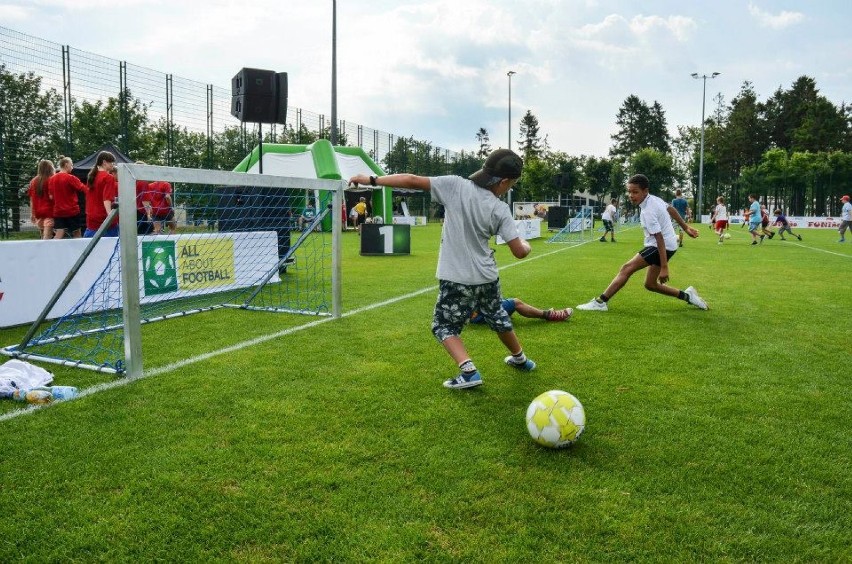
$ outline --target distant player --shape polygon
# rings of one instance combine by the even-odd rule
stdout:
[[[723,244],[725,232],[728,227],[728,213],[725,204],[725,199],[722,195],[717,198],[717,204],[711,216],[711,223],[713,223],[715,231],[719,237],[718,244]]]
[[[627,282],[632,275],[642,269],[648,268],[645,279],[645,288],[650,291],[681,299],[691,305],[704,310],[708,309],[706,302],[700,297],[695,289],[691,286],[682,291],[667,285],[669,278],[668,260],[677,252],[677,239],[671,222],[673,218],[693,238],[698,237],[698,231],[687,225],[674,208],[658,197],[649,193],[649,182],[646,176],[638,174],[629,178],[627,187],[629,197],[632,203],[640,207],[640,220],[645,236],[643,249],[621,267],[620,271],[600,296],[585,304],[578,305],[576,309],[594,311],[608,311],[607,303]]]
[[[839,229],[840,237],[839,242],[841,243],[845,242],[845,232],[848,228],[852,233],[852,203],[850,203],[850,195],[845,195],[840,198],[843,203],[841,211],[841,223]]]
[[[313,205],[307,204],[304,208],[300,216],[297,221],[299,230],[304,230],[306,226],[310,224],[314,220],[316,216],[316,211]]]
[[[675,193],[676,198],[672,200],[671,205],[680,215],[685,220],[688,222],[689,218],[689,207],[688,202],[682,195],[682,191],[678,188]],[[673,225],[678,236],[678,246],[683,247],[684,230],[673,220]]]
[[[750,193],[748,197],[750,202],[749,213],[749,231],[752,236],[752,245],[758,245],[758,238],[762,220],[759,201],[758,203],[758,196]]]
[[[770,240],[773,238],[775,233],[769,228],[770,222],[769,218],[768,211],[765,205],[761,205],[760,208],[761,215],[761,219],[760,242],[763,242],[764,237],[768,236]]]
[[[789,233],[791,236],[795,236],[799,241],[803,240],[801,236],[792,232],[789,222],[785,216],[779,208],[774,211],[775,221],[776,225],[779,226],[778,234],[781,240],[787,241],[784,236],[785,231]]]
[[[614,234],[614,224],[617,214],[617,210],[615,205],[618,201],[615,199],[611,199],[610,204],[606,207],[604,212],[602,215],[602,220],[604,225],[605,231],[603,235],[599,240],[601,242],[606,242],[606,234],[610,232],[610,238],[611,242],[615,243]]]

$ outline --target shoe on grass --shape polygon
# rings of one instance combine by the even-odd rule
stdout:
[[[536,363],[528,358],[522,363],[516,363],[513,356],[509,354],[504,360],[507,365],[523,371],[527,371],[528,372],[534,370],[536,367]]]
[[[797,239],[800,241],[802,241],[802,237],[800,235],[796,235]]]
[[[683,291],[688,296],[690,305],[697,307],[703,310],[708,310],[709,308],[706,302],[698,295],[697,291],[694,287],[690,286]]]
[[[478,386],[483,384],[480,373],[476,371],[471,374],[467,375],[463,372],[456,377],[443,382],[443,386],[450,389],[464,389]]]
[[[584,304],[577,305],[577,309],[581,310],[590,311],[608,311],[607,303],[598,301],[595,297],[592,300]]]

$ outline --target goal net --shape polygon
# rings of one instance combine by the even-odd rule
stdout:
[[[548,243],[577,243],[590,240],[594,237],[593,228],[593,209],[589,206],[583,206],[580,210],[574,217],[569,219],[565,226],[552,237],[548,241]]]
[[[341,304],[340,251],[341,212],[343,193],[345,182],[229,172],[135,165],[118,165],[120,215],[116,209],[97,232],[21,343],[1,349],[5,355],[133,376],[142,375],[142,327],[150,323],[225,308],[299,315],[340,317]],[[172,190],[172,217],[162,208],[152,209],[155,222],[148,222],[150,181],[167,182]],[[115,215],[119,222],[119,238],[101,236]],[[74,303],[58,312],[59,304]]]

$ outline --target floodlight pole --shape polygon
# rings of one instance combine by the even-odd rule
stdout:
[[[512,131],[511,122],[511,109],[512,105],[511,100],[511,92],[512,76],[517,72],[512,70],[511,70],[507,72],[508,82],[508,149],[511,150],[512,141],[511,140]],[[507,200],[511,210],[512,200],[512,192],[510,189],[507,195]]]
[[[336,0],[332,0],[333,15],[332,22],[332,72],[331,95],[331,142],[332,146],[338,145],[337,105],[337,98],[336,47]]]
[[[703,178],[704,156],[705,130],[705,114],[706,92],[706,81],[708,78],[712,79],[719,75],[719,72],[714,72],[710,75],[699,75],[697,72],[690,75],[695,79],[703,79],[702,108],[700,144],[699,178],[698,195],[696,203],[696,216],[700,224],[702,220],[703,204]]]

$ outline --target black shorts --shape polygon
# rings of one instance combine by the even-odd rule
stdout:
[[[168,221],[172,221],[174,218],[174,214],[173,210],[169,210],[166,214],[153,214],[153,221],[157,221],[161,222]]]
[[[69,233],[81,228],[78,220],[78,216],[73,216],[71,217],[54,217],[54,230],[65,230]]]
[[[650,265],[660,266],[660,257],[658,247],[649,246],[643,248],[638,254]],[[667,259],[669,259],[674,255],[676,251],[672,251],[666,250]]]

